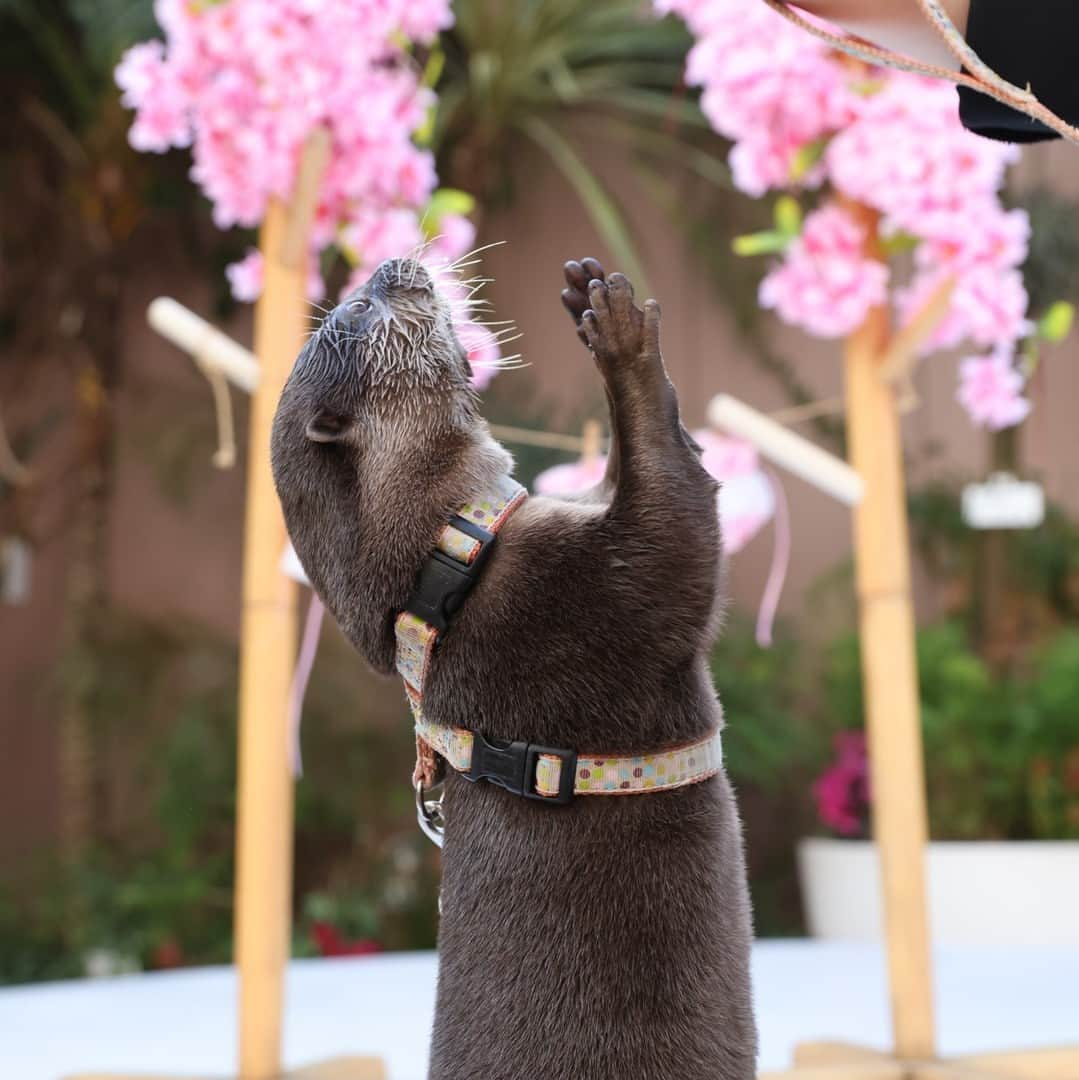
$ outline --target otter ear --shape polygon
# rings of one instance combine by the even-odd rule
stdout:
[[[319,409],[307,422],[305,430],[306,437],[313,442],[322,443],[332,443],[344,440],[352,426],[352,421],[347,417],[335,412],[325,409]]]

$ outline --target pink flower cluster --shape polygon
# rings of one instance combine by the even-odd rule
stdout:
[[[882,262],[865,256],[865,229],[845,210],[834,204],[827,204],[806,218],[801,234],[792,242],[784,260],[762,280],[759,296],[761,306],[774,309],[785,320],[823,338],[841,337],[860,324],[871,307],[884,303],[887,297],[888,269]]]
[[[1024,379],[1015,368],[1009,355],[998,351],[986,356],[969,357],[960,362],[960,385],[956,396],[975,423],[996,430],[1019,424],[1030,413],[1030,401],[1022,396]]]
[[[717,131],[734,141],[730,161],[736,185],[755,197],[771,190],[827,185],[834,194],[877,211],[881,241],[900,236],[915,246],[913,279],[892,290],[900,321],[910,320],[947,281],[954,284],[948,309],[926,344],[927,349],[970,344],[992,352],[983,370],[1010,371],[1014,377],[997,380],[998,405],[989,424],[1027,415],[1020,395],[1023,380],[1010,359],[1019,340],[1030,333],[1026,292],[1019,269],[1026,256],[1030,225],[1023,210],[1004,211],[998,193],[1007,167],[1018,159],[1017,147],[976,137],[961,127],[953,86],[894,70],[860,68],[761,4],[734,0],[653,0],[658,11],[682,16],[697,39],[687,64],[687,79],[702,87],[702,107]],[[865,257],[861,229],[845,211],[829,201],[805,219],[803,234],[790,243],[779,265],[763,281],[760,301],[787,321],[821,337],[838,337],[857,329],[872,307],[887,302],[888,273],[882,264]],[[964,406],[974,398],[961,392]]]
[[[867,830],[870,792],[865,736],[861,731],[839,732],[834,739],[835,759],[816,781],[812,789],[817,805],[818,814],[823,824],[843,836],[863,835]]]
[[[657,0],[656,7],[661,13],[674,12],[683,17],[698,40],[687,60],[687,80],[703,87],[701,107],[716,130],[736,143],[730,160],[737,186],[753,196],[789,182],[799,153],[807,145],[842,128],[852,119],[857,101],[841,68],[828,59],[825,50],[806,43],[813,40],[762,5],[736,0]],[[820,169],[809,169],[807,181],[820,180]]]
[[[125,104],[137,113],[128,138],[137,150],[163,152],[172,147],[190,147],[193,160],[191,176],[212,203],[214,222],[221,228],[258,225],[271,198],[290,196],[304,144],[315,129],[324,128],[332,139],[329,162],[320,187],[310,242],[309,297],[318,300],[326,291],[319,272],[319,254],[333,245],[342,251],[355,267],[348,288],[360,283],[380,261],[419,249],[425,238],[420,218],[438,183],[432,155],[413,141],[435,104],[434,93],[422,86],[409,53],[410,41],[428,42],[452,22],[449,0],[155,0],[155,14],[166,38],[135,45],[124,56],[114,74]],[[444,214],[437,223],[438,233],[423,258],[436,267],[456,257],[474,241],[474,226],[459,214]],[[499,347],[483,327],[461,324],[465,347],[476,361],[476,384],[484,386],[493,373]],[[234,295],[242,301],[255,301],[262,289],[262,257],[254,250],[225,271]]]

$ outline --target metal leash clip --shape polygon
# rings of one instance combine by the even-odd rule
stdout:
[[[445,825],[442,806],[443,792],[441,783],[437,784],[429,791],[425,790],[421,779],[417,778],[414,782],[417,818],[420,829],[437,847],[442,848]],[[438,795],[432,798],[427,797],[437,789]]]

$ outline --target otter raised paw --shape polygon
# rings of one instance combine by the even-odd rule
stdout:
[[[334,311],[306,345],[283,392],[272,435],[274,474],[292,540],[310,579],[351,640],[379,671],[401,670],[423,739],[443,756],[447,766],[439,975],[430,1067],[430,1080],[624,1080],[752,1080],[757,1050],[749,981],[750,919],[737,811],[718,753],[722,717],[706,664],[718,608],[719,541],[713,480],[703,471],[678,418],[678,403],[659,354],[657,306],[636,307],[628,281],[591,260],[567,264],[563,301],[595,356],[611,406],[612,451],[606,484],[593,500],[574,502],[536,496],[524,499],[508,475],[513,463],[480,416],[449,304],[419,264],[394,259]]]

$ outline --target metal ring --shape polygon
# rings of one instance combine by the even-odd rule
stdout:
[[[442,848],[445,825],[442,807],[442,791],[434,798],[428,798],[421,780],[417,778],[414,783],[417,819],[421,831],[438,847]],[[441,784],[435,786],[441,788]]]

